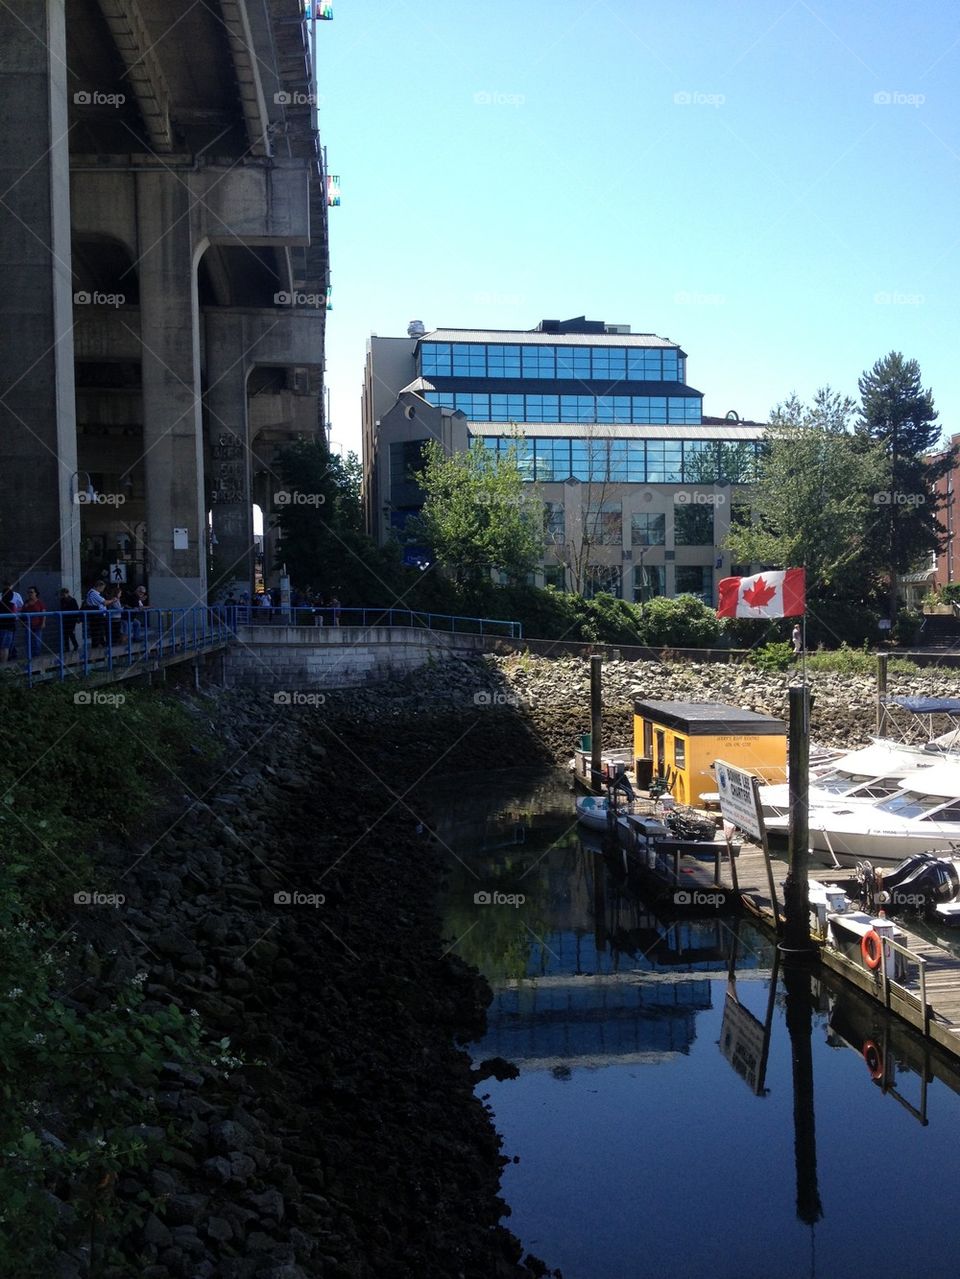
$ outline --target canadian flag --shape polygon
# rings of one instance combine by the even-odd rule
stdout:
[[[716,611],[718,617],[739,617],[776,618],[802,615],[805,611],[805,570],[801,568],[789,568],[785,570],[764,572],[750,577],[728,577],[719,582],[719,605]]]

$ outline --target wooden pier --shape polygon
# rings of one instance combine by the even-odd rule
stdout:
[[[822,965],[834,971],[930,1038],[953,1056],[960,1057],[960,956],[918,935],[898,917],[893,921],[904,937],[900,944],[921,962],[923,969],[923,999],[918,991],[884,979],[880,969],[873,971],[833,947],[818,941],[819,958]],[[767,871],[762,851],[753,844],[744,844],[737,860],[737,875],[741,900],[745,911],[766,927],[776,929],[783,916],[782,884],[788,869],[786,862],[771,856],[772,876],[777,895],[776,914],[770,896]],[[816,878],[833,883],[837,876],[828,867],[811,867]],[[729,879],[729,865],[727,861],[722,878]]]

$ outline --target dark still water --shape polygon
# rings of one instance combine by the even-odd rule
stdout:
[[[923,1279],[960,1274],[960,1068],[931,1055],[921,1039],[831,976],[786,975],[770,940],[744,921],[658,919],[611,864],[579,840],[567,777],[504,771],[431,792],[453,868],[445,905],[446,931],[457,953],[483,970],[495,991],[486,1038],[471,1048],[476,1061],[501,1055],[519,1066],[519,1079],[483,1082],[507,1155],[520,1157],[504,1171],[503,1194],[513,1211],[508,1223],[527,1248],[572,1279],[633,1279],[640,1276],[781,1279],[806,1276]]]

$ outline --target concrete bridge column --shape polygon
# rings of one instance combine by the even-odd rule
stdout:
[[[199,316],[196,266],[199,255],[192,230],[191,193],[180,175],[169,171],[137,174],[138,267],[140,279],[143,407],[149,587],[150,601],[155,607],[188,606],[206,602],[207,533],[203,481]]]
[[[73,499],[77,489],[76,415],[73,378],[72,297],[65,0],[9,0],[0,6],[0,110],[4,123],[0,141],[0,382],[0,478],[6,494],[0,510],[0,572],[26,585],[37,585],[48,607],[55,607],[61,583],[79,590],[79,508]]]
[[[242,320],[239,316],[208,316],[206,325],[207,423],[211,463],[209,476],[214,544],[214,565],[218,580],[211,584],[220,599],[232,591],[238,597],[253,590],[254,554],[247,387],[249,365]]]

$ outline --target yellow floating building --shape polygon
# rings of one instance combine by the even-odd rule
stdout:
[[[644,774],[666,778],[671,795],[680,803],[696,804],[701,793],[715,791],[717,782],[710,768],[717,759],[756,773],[768,782],[783,782],[786,777],[787,753],[787,734],[784,720],[721,703],[638,700],[634,704],[634,753],[637,763],[638,784]]]

